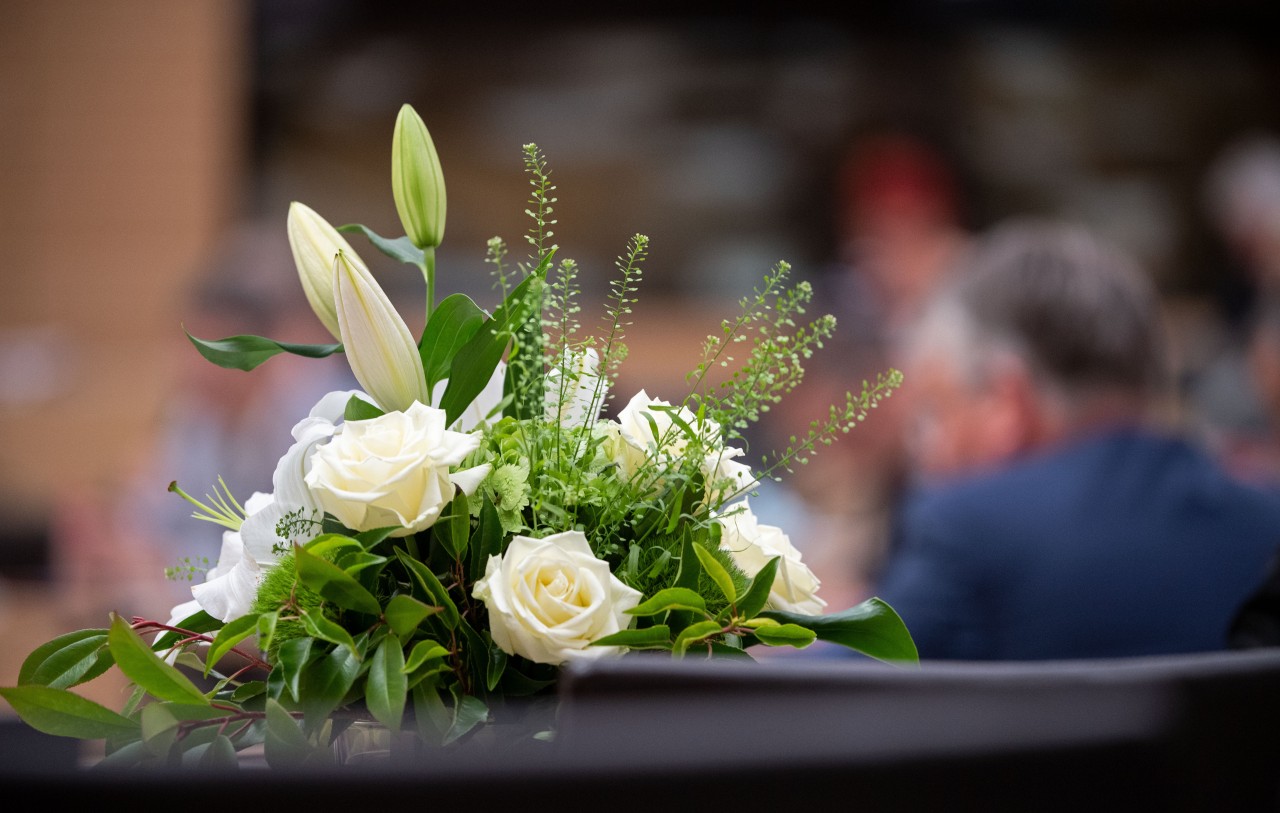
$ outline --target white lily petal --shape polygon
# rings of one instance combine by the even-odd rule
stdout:
[[[407,326],[367,268],[357,259],[340,252],[334,266],[337,313],[344,350],[355,378],[381,408],[388,411],[403,411],[416,401],[426,404],[430,401],[418,348]]]
[[[304,293],[315,314],[334,337],[341,339],[335,299],[332,270],[334,259],[340,251],[358,261],[358,256],[342,235],[315,211],[303,204],[295,201],[290,206],[287,221],[288,238]]]

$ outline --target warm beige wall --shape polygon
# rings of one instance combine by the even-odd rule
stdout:
[[[182,288],[231,216],[241,184],[246,109],[247,4],[238,0],[7,0],[0,35],[0,247],[0,522],[40,522],[59,489],[107,483],[124,468],[154,421],[172,343],[182,341],[177,306]]]

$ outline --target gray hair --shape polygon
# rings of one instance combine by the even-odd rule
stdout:
[[[1167,384],[1166,351],[1158,296],[1152,280],[1123,252],[1083,227],[1051,221],[1021,218],[998,226],[984,238],[926,311],[914,342],[945,347],[962,372],[975,381],[1002,359],[1016,358],[1026,365],[1041,384],[1071,401],[1101,391],[1150,396]]]

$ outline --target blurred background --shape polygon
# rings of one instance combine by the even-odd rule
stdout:
[[[440,12],[432,4],[329,0],[4,0],[0,39],[0,236],[6,248],[0,334],[0,686],[14,683],[18,658],[65,629],[105,625],[107,611],[162,617],[190,591],[162,573],[186,556],[216,558],[220,535],[166,489],[172,480],[201,497],[222,477],[239,498],[269,488],[275,460],[290,444],[289,429],[322,392],[349,385],[344,361],[276,357],[249,375],[203,361],[184,337],[254,333],[302,343],[327,339],[299,292],[284,225],[289,202],[301,200],[335,224],[360,222],[387,236],[401,233],[390,190],[390,136],[399,105],[411,102],[428,124],[444,166],[449,205],[437,292],[465,291],[486,308],[496,303],[484,244],[500,235],[520,258],[528,225],[522,145],[538,144],[557,184],[555,243],[581,266],[588,324],[631,234],[652,238],[619,391],[679,399],[702,342],[780,259],[818,289],[813,311],[839,318],[838,341],[814,361],[806,384],[753,434],[753,461],[805,428],[836,396],[895,364],[887,338],[976,233],[1012,214],[1053,214],[1094,226],[1132,250],[1162,288],[1177,342],[1178,416],[1242,472],[1266,478],[1275,472],[1268,388],[1253,373],[1280,355],[1280,340],[1254,348],[1257,292],[1280,276],[1280,68],[1271,3],[989,3],[973,0],[871,4],[855,14],[692,15],[650,6],[649,14]],[[819,577],[832,610],[857,602],[883,551],[884,509],[904,475],[892,402],[783,485],[761,493],[757,513],[785,527]],[[416,333],[421,323],[421,278],[353,239]]]

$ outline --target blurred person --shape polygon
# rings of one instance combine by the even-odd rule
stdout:
[[[814,358],[805,382],[772,421],[783,441],[799,419],[806,421],[823,414],[829,404],[841,401],[845,392],[899,364],[893,353],[897,333],[910,322],[931,292],[961,264],[972,238],[962,223],[960,185],[955,170],[936,146],[904,129],[883,126],[853,139],[834,169],[834,258],[815,282],[814,310],[837,316],[836,336]],[[787,479],[787,488],[811,508],[805,532],[795,537],[824,579],[823,591],[835,605],[847,606],[867,598],[869,584],[887,555],[889,507],[896,501],[906,477],[907,461],[900,439],[904,414],[897,394],[881,404],[867,424],[842,437]],[[909,375],[902,390],[914,386]]]
[[[1255,132],[1232,141],[1215,158],[1206,173],[1204,192],[1208,219],[1226,251],[1219,266],[1213,269],[1218,338],[1201,344],[1210,348],[1209,355],[1189,370],[1187,390],[1189,412],[1200,435],[1226,466],[1242,477],[1269,482],[1280,480],[1280,439],[1280,414],[1276,398],[1280,300],[1280,139]]]
[[[1213,458],[1163,418],[1170,385],[1163,318],[1153,282],[1124,254],[1087,230],[1065,223],[1019,219],[1002,224],[983,239],[967,268],[933,298],[908,340],[903,372],[916,383],[905,404],[915,422],[911,451],[918,478],[897,514],[895,550],[874,592],[900,613],[925,659],[1008,660],[1116,657],[1226,649],[1228,629],[1238,608],[1261,582],[1268,562],[1280,546],[1280,494],[1232,479]]]

